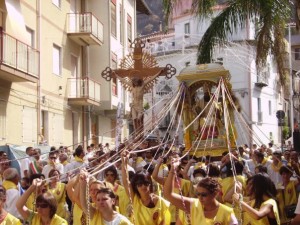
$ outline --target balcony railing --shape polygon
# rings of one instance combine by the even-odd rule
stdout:
[[[2,64],[35,77],[38,78],[39,70],[39,51],[26,44],[6,33],[2,31],[0,33],[0,50],[1,64]]]
[[[67,30],[68,28],[67,33],[70,34],[90,34],[96,38],[99,42],[103,43],[103,25],[92,13],[88,12],[86,13],[69,13],[67,17],[67,25],[68,23]]]
[[[83,78],[69,78],[68,81],[68,88],[69,92],[68,93],[68,98],[71,99],[83,99],[95,101],[95,102],[100,103],[100,84],[97,82],[87,77]]]

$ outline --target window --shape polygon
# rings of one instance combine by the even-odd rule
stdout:
[[[115,78],[113,78],[112,81],[112,94],[116,96],[118,95],[117,79]],[[114,53],[110,54],[112,55],[111,62],[111,67],[113,70],[117,69],[117,55]]]
[[[300,60],[300,48],[295,48],[295,60]]]
[[[53,73],[56,75],[61,75],[61,48],[58,46],[54,44],[53,47]]]
[[[120,3],[120,10],[119,14],[120,18],[120,43],[123,44],[124,44],[124,24],[123,11],[123,7]]]
[[[32,108],[24,106],[22,114],[22,126],[23,136],[22,134],[23,142],[26,143],[36,143],[37,141],[37,110],[34,108]]]
[[[34,32],[33,30],[27,27],[26,26],[26,30],[30,40],[30,45],[33,49],[35,47],[35,43]]]
[[[272,107],[270,99],[268,103],[270,104],[268,104],[269,108],[269,115],[272,115]]]
[[[59,8],[61,7],[61,0],[52,0],[52,3]]]
[[[184,26],[184,34],[190,34],[190,23],[185,23]]]
[[[132,41],[132,20],[131,16],[127,15],[127,35],[128,43],[130,44]]]
[[[261,112],[261,99],[259,98],[257,98],[257,104],[258,112]]]
[[[5,140],[6,138],[6,103],[4,101],[0,101],[0,140]]]
[[[63,127],[64,122],[63,115],[53,113],[52,120],[52,135],[53,143],[60,145],[63,144],[63,137],[64,125]]]
[[[41,140],[42,144],[46,144],[48,142],[49,138],[49,128],[48,115],[48,111],[46,111],[42,110],[41,115],[41,136],[42,134]]]
[[[77,77],[78,67],[78,58],[76,56],[72,55],[71,56],[71,76],[75,78]]]
[[[111,33],[115,38],[116,36],[117,31],[116,22],[116,0],[111,0],[111,4],[110,2],[111,8]]]

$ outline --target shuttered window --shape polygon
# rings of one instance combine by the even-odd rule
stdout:
[[[26,143],[37,143],[37,112],[35,108],[32,108],[24,106],[23,109],[22,116],[23,116],[22,120],[23,134],[23,142]]]
[[[61,75],[61,48],[58,46],[54,44],[53,47],[53,73],[56,75]]]
[[[59,145],[63,144],[63,134],[64,128],[63,123],[64,125],[63,115],[53,113],[52,122],[52,136],[53,142],[55,145]]]

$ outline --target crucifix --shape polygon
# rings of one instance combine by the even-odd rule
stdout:
[[[133,50],[133,52],[122,59],[120,65],[120,69],[113,70],[108,66],[101,74],[105,80],[109,81],[113,78],[118,78],[124,88],[132,93],[131,113],[132,121],[133,119],[134,132],[143,133],[144,126],[143,125],[144,114],[143,99],[144,94],[150,92],[154,84],[159,76],[164,76],[169,79],[176,74],[176,69],[170,64],[168,64],[164,67],[159,67],[157,62],[154,57],[145,51],[143,51],[145,44],[140,38],[136,38],[131,44],[130,46]]]

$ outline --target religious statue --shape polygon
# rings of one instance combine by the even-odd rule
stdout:
[[[140,134],[143,134],[143,97],[144,93],[150,92],[156,80],[160,76],[164,76],[169,79],[176,74],[176,69],[170,64],[168,64],[164,67],[159,67],[154,57],[147,52],[142,50],[145,46],[144,42],[140,39],[136,38],[132,44],[131,42],[131,48],[133,48],[133,53],[129,54],[125,58],[121,60],[120,69],[113,70],[108,67],[101,73],[102,77],[108,81],[109,81],[113,78],[118,78],[125,89],[131,92],[133,99],[131,105],[131,113],[133,121],[134,127],[134,131]]]

